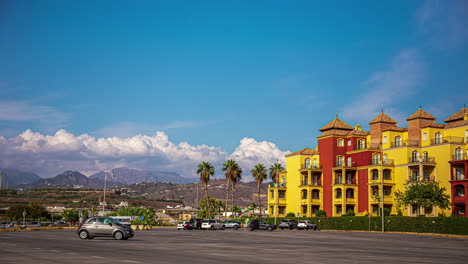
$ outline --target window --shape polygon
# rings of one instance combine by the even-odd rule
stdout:
[[[318,190],[313,190],[312,193],[312,198],[315,199],[320,199],[320,191]]]
[[[426,214],[431,214],[433,210],[433,208],[431,207],[428,207],[424,208],[425,215]]]
[[[465,143],[468,143],[468,130],[465,130]]]
[[[411,181],[418,181],[419,174],[418,170],[412,170],[411,173]]]
[[[456,167],[455,170],[455,180],[463,180],[465,179],[464,174],[464,168],[460,167]]]
[[[391,193],[391,187],[384,187],[383,192],[384,192],[384,196],[389,196]]]
[[[389,154],[384,154],[383,157],[383,163],[384,165],[388,165],[389,164],[388,155]]]
[[[427,140],[428,139],[428,135],[427,132],[424,132],[423,135],[423,140]]]
[[[413,205],[411,206],[412,212],[413,215],[417,215],[419,212],[419,208],[417,206]]]
[[[464,186],[460,185],[456,185],[458,186],[455,186],[455,196],[459,197],[463,197],[464,195]]]
[[[336,213],[338,214],[342,214],[342,206],[340,205],[336,205]]]
[[[352,157],[348,157],[347,160],[347,166],[350,167],[355,167],[353,166]]]
[[[336,188],[336,198],[342,198],[342,191],[339,187],[337,190]]]
[[[345,164],[343,164],[344,162],[344,157],[342,156],[338,156],[337,159],[337,167],[341,167]]]
[[[344,140],[342,139],[338,139],[337,141],[337,145],[340,146],[344,146]]]
[[[314,175],[313,178],[313,185],[320,185],[320,176],[318,175]]]
[[[310,168],[311,163],[309,158],[306,158],[305,161],[305,168]]]
[[[346,184],[355,184],[355,182],[354,178],[352,174],[347,174],[346,180]]]
[[[435,138],[434,143],[437,144],[441,144],[442,142],[442,136],[440,132],[436,132],[438,133],[435,133]]]
[[[274,196],[274,191],[271,191],[271,197],[273,200]]]
[[[372,172],[372,180],[378,180],[378,170],[372,170],[371,174]]]
[[[410,161],[415,162],[419,162],[419,152],[417,151],[413,151],[412,154],[412,160]]]
[[[342,175],[343,174],[339,173],[336,175],[336,179],[335,184],[342,184]]]
[[[463,160],[463,155],[462,150],[461,148],[457,148],[456,150],[455,148],[455,160]]]
[[[308,190],[302,190],[302,199],[307,199],[308,197],[308,195],[306,194],[308,194],[307,191]]]
[[[312,206],[312,212],[315,214],[319,209],[320,211],[320,206]]]
[[[426,151],[425,150],[422,154],[423,163],[424,162],[428,162],[429,161],[428,152]]]
[[[303,185],[308,185],[308,175],[307,174],[303,176]]]
[[[430,180],[431,180],[430,173],[430,171],[428,170],[424,170],[423,173],[423,178],[425,181]]]
[[[390,170],[387,169],[383,171],[383,176],[384,180],[391,180],[391,170]]]
[[[378,197],[379,195],[379,187],[377,186],[373,186],[372,189],[372,196]]]
[[[285,199],[285,193],[286,192],[282,191],[280,192],[279,193],[279,198],[281,199]]]
[[[285,214],[285,207],[280,207],[278,208],[279,210],[279,214]]]
[[[358,141],[358,148],[357,148],[358,150],[365,149],[365,140],[361,139],[359,140]]]
[[[372,161],[372,165],[377,165],[379,164],[380,156],[379,154],[373,154]]]
[[[395,141],[394,146],[396,147],[400,147],[402,145],[402,141],[400,136],[396,136],[395,139]]]
[[[318,162],[317,158],[314,158],[313,163],[313,168],[318,168]]]
[[[387,137],[388,136],[383,136],[383,143],[386,144],[388,140]]]
[[[348,140],[347,143],[348,146],[352,146],[352,141],[350,140]],[[468,136],[467,135],[467,137],[468,137]]]
[[[305,217],[306,216],[308,212],[307,211],[307,206],[303,206],[302,209],[303,207],[302,213]]]
[[[348,198],[353,199],[354,197],[354,190],[352,189],[347,189],[346,192],[346,198]]]
[[[465,206],[463,205],[456,205],[456,213],[460,215],[464,215],[465,213]]]

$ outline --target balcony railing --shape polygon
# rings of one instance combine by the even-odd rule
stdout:
[[[391,146],[392,148],[396,147],[411,146],[416,146],[414,147],[420,146],[420,145],[419,141],[415,140],[401,140],[403,141],[399,141],[391,142]]]
[[[335,162],[334,167],[356,167],[356,164],[358,163],[354,162]]]
[[[380,150],[381,148],[381,144],[377,143],[369,143],[371,144],[358,145],[360,144],[355,145],[353,149],[356,150]]]
[[[286,183],[271,183],[270,182],[269,187],[286,187]]]
[[[372,159],[371,161],[370,159],[370,164],[373,165],[390,165],[390,166],[394,165],[394,160],[392,159],[382,160],[382,161],[378,159]]]
[[[447,136],[449,137],[444,137],[432,139],[431,141],[431,145],[445,144],[448,143],[458,144],[462,144],[466,143],[463,141],[466,140],[462,137],[461,137]]]
[[[354,179],[348,179],[345,181],[344,181],[340,179],[335,179],[334,183],[337,184],[356,184],[356,179],[352,178]]]
[[[464,160],[468,159],[468,155],[467,155],[463,153],[458,153],[460,154],[452,155],[452,161],[457,161]]]
[[[433,176],[421,176],[423,177],[417,176],[411,175],[410,177],[409,175],[409,180],[413,182],[426,181],[434,181],[435,179],[435,177]]]
[[[322,164],[301,164],[301,168],[304,169],[321,169],[323,168]]]
[[[410,157],[409,156],[408,163],[435,163],[435,158],[433,157]]]

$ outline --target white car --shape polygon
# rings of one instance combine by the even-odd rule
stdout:
[[[201,230],[205,230],[209,229],[212,230],[219,229],[223,229],[224,227],[224,225],[220,222],[218,220],[210,219],[205,219],[207,220],[203,220],[201,228],[203,229]]]
[[[30,222],[25,224],[20,227],[24,228],[37,227],[41,227],[41,223],[40,222],[32,221],[34,222]]]
[[[312,223],[307,220],[303,220],[299,221],[299,222],[297,226],[298,230],[306,229],[307,230],[311,229],[313,230],[317,230],[318,228],[316,224]]]
[[[185,229],[186,225],[188,222],[189,221],[180,221],[179,223],[178,221],[177,228],[178,230]]]
[[[12,222],[0,222],[0,228],[12,228],[14,227],[14,223]]]

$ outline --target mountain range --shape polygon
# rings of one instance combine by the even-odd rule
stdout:
[[[100,179],[104,180],[105,176],[106,176],[108,181],[109,180],[126,184],[133,184],[141,182],[161,182],[181,184],[191,183],[196,181],[196,180],[183,177],[178,174],[174,172],[148,171],[142,170],[131,169],[124,167],[113,169],[105,175],[105,172],[103,171],[98,172],[90,176],[91,179]]]
[[[17,185],[30,183],[39,180],[43,179],[42,178],[36,174],[32,172],[26,172],[22,171],[12,168],[0,168],[0,169],[3,173],[1,188],[8,188]]]

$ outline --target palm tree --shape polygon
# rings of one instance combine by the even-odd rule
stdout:
[[[234,204],[235,196],[234,197],[235,190],[235,186],[238,181],[242,178],[242,172],[243,172],[241,167],[240,167],[236,164],[235,168],[233,171],[233,173],[231,179],[232,187],[231,185],[232,195],[231,197],[232,201],[232,207],[230,208],[234,208]]]
[[[232,177],[233,179],[234,171],[239,167],[237,164],[234,160],[229,160],[224,163],[223,166],[225,166],[221,169],[226,172],[225,175],[227,184],[226,185],[226,201],[224,205],[224,210],[225,214],[224,216],[224,220],[226,220],[227,214],[227,209],[229,197],[229,188],[231,183]]]
[[[258,204],[260,212],[260,218],[262,215],[261,207],[260,190],[260,186],[267,177],[267,174],[265,166],[262,164],[258,164],[254,166],[254,167],[251,171],[252,175],[254,178],[257,184],[258,200]]]
[[[215,175],[214,168],[209,162],[202,162],[202,163],[198,165],[197,174],[201,175],[200,176],[200,181],[203,183],[205,191],[205,197],[207,205],[208,217],[211,218],[211,217],[208,193],[207,191],[208,187],[208,183],[210,179],[210,176]]]
[[[279,173],[284,170],[284,169],[278,161],[277,162],[271,165],[269,169],[270,177],[277,185],[278,183],[279,177]]]

